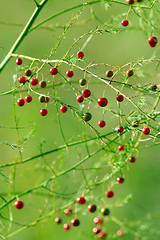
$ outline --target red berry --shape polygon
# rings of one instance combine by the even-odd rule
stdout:
[[[23,61],[22,60],[21,58],[17,58],[16,60],[16,64],[19,65],[21,65]]]
[[[121,126],[120,126],[116,128],[116,132],[117,130],[120,134],[121,133],[124,131],[124,128]]]
[[[104,238],[102,239],[106,238],[107,234],[103,231],[100,231],[100,233],[98,233],[98,238]]]
[[[88,207],[87,207],[89,212],[95,212],[97,208],[96,205],[92,204],[89,204]]]
[[[72,213],[72,209],[70,208],[68,208],[64,210],[64,214],[67,216],[71,214]]]
[[[77,198],[77,203],[82,204],[86,203],[85,202],[85,198],[81,196]]]
[[[152,83],[151,88],[152,90],[156,90],[157,89],[157,85],[153,84]]]
[[[125,27],[128,26],[129,23],[128,20],[122,20],[121,23],[121,25]]]
[[[77,96],[77,101],[78,103],[82,103],[84,100],[83,96]]]
[[[42,109],[41,108],[40,113],[42,116],[46,116],[48,112],[46,109]]]
[[[66,72],[66,76],[69,77],[73,77],[74,73],[73,71],[69,70]]]
[[[22,201],[18,200],[17,200],[14,205],[17,209],[19,209],[23,208],[24,205]]]
[[[18,79],[19,83],[24,83],[26,81],[24,76],[20,76]]]
[[[102,97],[98,99],[97,102],[99,106],[104,107],[108,104],[108,100],[106,98]]]
[[[148,135],[150,133],[150,129],[147,127],[146,127],[142,129],[142,133],[145,135]]]
[[[39,86],[42,88],[45,88],[46,86],[46,82],[43,80],[39,82]]]
[[[67,107],[65,106],[61,106],[60,109],[61,112],[64,113],[67,111]]]
[[[57,224],[61,223],[62,220],[58,217],[56,218],[55,219],[55,223],[57,223]]]
[[[31,76],[32,73],[30,69],[26,69],[25,72],[26,77],[27,76]]]
[[[134,156],[131,156],[129,159],[130,162],[135,162],[136,160]]]
[[[102,223],[102,219],[98,218],[100,217],[95,217],[93,221],[95,225],[103,224]]]
[[[84,89],[81,93],[83,97],[87,98],[91,95],[91,91],[88,89]]]
[[[23,98],[19,98],[17,101],[17,103],[19,106],[23,106],[25,103],[24,99]]]
[[[45,99],[45,103],[48,103],[49,101],[49,97],[46,96]]]
[[[118,102],[122,102],[124,98],[123,99],[123,95],[120,95],[120,94],[116,96],[116,98]]]
[[[122,184],[124,182],[124,178],[122,177],[118,177],[117,180],[118,183]]]
[[[110,197],[108,198],[113,197],[114,193],[113,191],[109,190],[107,190],[105,194],[108,196],[106,197]]]
[[[71,222],[72,225],[75,226],[79,226],[80,225],[80,221],[77,219],[72,219]]]
[[[123,145],[119,145],[118,148],[119,151],[123,151],[124,150],[124,146]]]
[[[123,234],[123,230],[121,229],[117,231],[117,236],[122,236]]]
[[[30,102],[32,101],[32,97],[30,95],[26,95],[28,96],[25,96],[25,101],[29,103]]]
[[[155,47],[158,41],[158,39],[154,36],[150,37],[148,40],[148,44],[149,42],[150,47]]]
[[[97,234],[101,231],[100,230],[98,227],[94,227],[96,228],[93,228],[92,232],[95,234]]]
[[[52,69],[51,67],[49,71],[51,75],[56,75],[58,73],[58,69],[54,67]]]
[[[77,58],[81,58],[81,60],[84,56],[84,53],[80,51],[77,53]]]
[[[38,80],[34,78],[33,77],[30,81],[30,84],[34,86],[38,84]]]
[[[65,230],[69,230],[70,227],[68,223],[65,223],[63,226],[64,231]]]
[[[98,122],[98,126],[102,128],[106,125],[105,121],[101,120]]]

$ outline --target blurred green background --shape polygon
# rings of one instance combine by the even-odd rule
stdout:
[[[160,222],[159,218],[160,210],[159,202],[160,198],[159,177],[160,168],[158,163],[160,152],[159,145],[149,148],[139,148],[154,143],[154,141],[140,142],[135,164],[130,164],[124,172],[125,176],[124,184],[114,186],[115,197],[106,203],[112,208],[111,215],[123,222],[129,223],[134,222],[141,227],[141,221],[152,226],[142,226],[151,240],[159,240],[160,236],[151,236],[152,227],[158,231]],[[0,96],[0,111],[1,115],[0,126],[0,143],[1,158],[0,165],[12,162],[19,161],[18,151],[4,143],[17,144],[18,140],[16,130],[10,128],[15,127],[14,115],[16,111],[19,127],[28,126],[19,130],[20,139],[25,138],[31,130],[35,129],[30,139],[25,143],[22,153],[24,159],[40,154],[38,146],[43,142],[43,152],[52,150],[65,144],[58,126],[56,109],[54,101],[50,101],[47,107],[49,114],[45,117],[40,117],[39,110],[43,107],[32,92],[33,102],[21,108],[15,104],[21,93],[16,93],[14,97],[10,94]],[[107,63],[117,67],[129,62],[144,58],[148,59],[154,55],[159,56],[160,51],[158,46],[154,49],[149,47],[147,40],[149,36],[146,31],[141,31],[141,20],[133,12],[129,16],[129,27],[115,34],[95,34],[83,50],[85,54],[86,64],[93,62],[97,63]],[[91,29],[94,29],[113,18],[109,29],[121,29],[121,22],[128,10],[128,6],[107,2],[105,7],[103,2],[94,4],[85,8],[76,23],[69,29],[52,59],[61,59],[75,40]],[[95,239],[92,233],[93,223],[93,218],[98,213],[88,214],[85,204],[77,214],[82,224],[77,228],[73,228],[66,232],[62,229],[62,225],[56,225],[54,221],[55,215],[36,225],[18,233],[9,238],[13,240],[18,239],[28,240],[41,239],[50,240]],[[23,0],[7,1],[1,0],[0,5],[0,62],[4,58],[24,27],[34,10],[36,4],[31,0]],[[43,25],[43,28],[39,28],[29,33],[15,53],[42,59],[46,59],[55,45],[59,36],[63,33],[63,26],[70,21],[72,17],[79,10],[78,8],[61,15]],[[1,172],[7,177],[1,176],[0,190],[1,196],[9,200],[12,195],[14,187],[17,194],[28,190],[50,178],[52,175],[40,157],[27,163],[16,166],[15,186],[13,182],[13,167],[2,168]],[[8,219],[10,211],[12,221],[26,225],[37,220],[48,198],[47,191],[41,190],[44,196],[35,193],[24,195],[21,199],[24,203],[24,208],[20,210],[14,209],[14,201],[0,213]],[[59,178],[54,182],[56,186],[56,192],[72,193],[65,200],[60,197],[55,198],[51,197],[49,204],[42,214],[46,214],[56,206],[60,207],[68,203],[69,199],[74,200],[83,179],[82,171],[74,171]],[[84,145],[48,154],[45,158],[49,165],[54,163],[56,168],[63,163],[62,171],[78,163],[78,156],[85,157],[87,153]],[[83,139],[83,124],[69,111],[64,115],[60,114],[61,124],[66,141],[74,142]],[[156,64],[152,63],[137,69],[137,71],[130,81],[134,85],[152,83],[159,85],[160,71],[156,69]],[[34,23],[38,23],[46,18],[83,2],[78,0],[69,0],[65,1],[59,0],[49,0]],[[15,58],[12,58],[0,75],[1,83],[1,93],[11,90],[13,85],[13,77],[16,73],[19,77],[18,69],[15,63]],[[65,84],[56,88],[57,95],[66,103],[79,109],[76,99],[75,94],[68,85]],[[113,131],[118,124],[118,118],[107,111],[105,117],[107,124],[105,129],[98,129],[101,135]],[[9,223],[9,221],[0,218],[1,228],[0,234],[9,234],[19,229],[18,225]],[[93,80],[89,86],[95,98],[102,96],[105,84]],[[97,129],[97,122],[103,111],[92,103],[89,110],[93,113],[92,125]],[[99,209],[103,206],[103,202],[97,198],[108,188],[107,182],[93,191],[97,205]],[[103,225],[107,233],[112,235],[121,228],[110,219]],[[116,109],[115,92],[107,88],[105,94],[109,100],[109,108]],[[101,152],[85,163],[82,167],[90,167],[102,158],[105,153]],[[48,85],[52,83],[52,77],[49,73],[49,66],[45,65],[41,72]],[[70,55],[78,53],[88,36],[83,38],[72,48]],[[72,80],[75,81],[75,85],[79,90],[83,89],[78,85],[78,80],[83,77],[83,72],[74,68],[75,75]],[[128,203],[120,208],[114,206],[131,193],[132,197]],[[91,70],[97,75],[103,77],[106,69],[103,65]],[[87,136],[96,136],[94,132],[87,125],[85,129]],[[120,237],[125,240],[135,239],[134,233]],[[131,105],[126,102],[123,107],[124,112],[131,111]],[[61,65],[59,69],[64,74],[68,69],[69,65]],[[51,88],[36,91],[46,94],[52,94]],[[60,212],[64,224],[71,219]],[[90,144],[88,149],[92,152],[99,147]],[[133,91],[124,88],[124,93],[130,95]],[[57,75],[55,79],[56,83],[61,82],[61,77]],[[24,66],[28,66],[31,62],[24,59]],[[90,172],[84,172],[88,177]],[[27,94],[24,90],[22,97]],[[134,225],[132,230],[138,229]],[[5,203],[1,198],[1,204]],[[157,39],[160,34],[156,33]],[[156,8],[160,7],[158,2]],[[88,202],[91,200],[88,195]]]

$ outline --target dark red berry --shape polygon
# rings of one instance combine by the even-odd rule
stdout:
[[[109,198],[114,196],[114,192],[110,190],[108,190],[104,193],[108,196],[106,197],[110,197]]]
[[[124,178],[122,177],[118,177],[117,180],[118,183],[122,184],[124,182]]]
[[[125,27],[128,26],[129,23],[128,20],[122,20],[121,23],[121,25]]]
[[[101,211],[102,215],[107,216],[105,215],[109,215],[110,211],[108,208],[102,208]]]
[[[122,102],[124,98],[122,94],[121,96],[120,94],[116,96],[116,98],[118,102]]]
[[[148,40],[148,44],[149,42],[150,47],[155,47],[158,41],[158,39],[154,36],[150,37]]]
[[[26,69],[25,72],[26,77],[27,76],[31,76],[32,73],[30,69]]]
[[[122,133],[124,130],[125,129],[121,126],[117,127],[116,126],[116,131],[119,131],[117,132]]]
[[[108,77],[112,77],[113,75],[113,71],[111,70],[107,70],[109,71],[106,71],[105,75]]]
[[[142,133],[145,135],[148,135],[150,133],[150,129],[147,127],[146,127],[142,129]]]
[[[84,53],[80,51],[77,53],[77,58],[81,58],[81,60],[84,56]]]
[[[67,223],[66,222],[63,226],[64,231],[65,230],[69,230],[70,228],[69,224]]]
[[[97,102],[99,106],[104,107],[108,104],[108,100],[106,98],[102,97],[98,99]]]
[[[71,214],[72,213],[72,209],[70,208],[68,208],[64,210],[64,214],[67,216]]]
[[[102,219],[98,218],[100,217],[95,217],[93,220],[93,221],[95,225],[99,225],[102,224]]]
[[[87,83],[86,79],[80,79],[79,82],[80,85],[82,86],[86,85],[86,81]]]
[[[49,97],[46,96],[45,99],[45,103],[48,103],[49,101]]]
[[[151,88],[152,90],[156,90],[157,89],[157,85],[153,84],[152,83]]]
[[[21,65],[23,62],[21,58],[17,58],[16,60],[16,64],[19,65]]]
[[[38,80],[34,78],[33,77],[30,81],[30,84],[34,86],[38,84]]]
[[[39,82],[39,86],[42,88],[45,88],[46,86],[46,82],[43,80]]]
[[[130,5],[134,3],[134,0],[126,0],[126,3]]]
[[[133,70],[130,69],[126,71],[127,78],[128,77],[134,76],[132,75],[134,74]]]
[[[62,220],[58,217],[56,218],[55,219],[55,223],[60,224]]]
[[[65,106],[61,106],[60,109],[61,112],[64,113],[67,111],[67,107]]]
[[[58,73],[58,69],[54,67],[52,69],[51,67],[49,71],[51,75],[56,75]]]
[[[124,146],[123,145],[119,145],[118,148],[119,151],[123,151],[124,150]]]
[[[46,116],[48,112],[46,109],[42,109],[41,108],[40,113],[42,116]]]
[[[134,162],[136,161],[135,157],[133,156],[132,155],[129,159],[129,161],[133,163]]]
[[[19,209],[23,208],[24,205],[22,201],[18,200],[17,200],[14,205],[17,209]]]
[[[72,219],[71,222],[72,225],[75,226],[79,226],[80,225],[80,221],[77,219]]]
[[[107,237],[107,235],[104,231],[100,231],[100,233],[98,233],[98,238],[102,238],[103,239]]]
[[[24,83],[26,81],[24,76],[20,76],[18,79],[19,83]]]
[[[70,70],[69,70],[66,72],[66,76],[71,78],[72,76],[73,78],[74,72]]]
[[[83,96],[77,96],[77,101],[78,103],[82,103],[84,100]]]
[[[94,227],[96,228],[93,228],[92,232],[95,234],[97,234],[101,231],[100,230],[98,227]]]
[[[80,195],[77,199],[77,203],[82,204],[86,203],[85,202],[85,198],[81,196]]]
[[[19,106],[23,106],[25,103],[24,99],[23,98],[19,98],[17,101],[17,103]]]
[[[98,122],[98,126],[102,128],[106,125],[105,121],[101,120]]]
[[[89,212],[95,212],[97,208],[96,205],[92,204],[89,204],[88,207],[87,207]]]
[[[30,95],[26,95],[28,96],[25,96],[25,101],[28,103],[32,101],[32,97]]]
[[[91,120],[92,116],[92,114],[88,112],[85,112],[83,115],[83,120],[87,122],[87,121]]]
[[[91,91],[88,89],[84,89],[81,93],[83,97],[87,98],[91,95]]]

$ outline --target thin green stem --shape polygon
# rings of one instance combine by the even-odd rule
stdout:
[[[14,53],[19,46],[23,40],[27,35],[29,31],[29,30],[35,21],[38,16],[40,12],[43,8],[45,4],[46,4],[48,0],[42,0],[40,4],[37,5],[35,10],[27,23],[19,36],[13,45],[4,59],[0,65],[0,72],[2,71],[10,59],[11,58],[11,54]]]

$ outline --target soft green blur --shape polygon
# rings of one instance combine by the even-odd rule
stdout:
[[[32,103],[26,103],[22,108],[14,104],[20,96],[19,92],[14,95],[10,94],[0,97],[0,110],[1,114],[0,127],[0,143],[1,156],[0,165],[20,160],[18,150],[10,147],[5,143],[18,144],[18,138],[23,139],[34,129],[29,140],[25,142],[22,154],[24,160],[40,153],[39,146],[43,141],[42,151],[46,152],[66,144],[65,143],[58,126],[57,113],[54,101],[50,101],[47,107],[49,114],[45,117],[40,116],[39,111],[45,105],[38,102],[38,97],[31,92],[33,99]],[[139,220],[146,223],[151,223],[151,228],[159,230],[160,221],[159,216],[160,211],[159,202],[160,197],[159,186],[159,156],[160,152],[159,145],[149,148],[139,148],[151,144],[155,145],[153,141],[140,142],[135,164],[128,164],[128,169],[124,170],[125,178],[124,184],[114,186],[115,197],[106,201],[112,209],[111,215],[126,223]],[[137,60],[143,57],[148,59],[154,55],[159,56],[159,46],[155,49],[149,48],[147,40],[149,35],[143,33],[134,26],[139,26],[138,16],[131,14],[129,28],[124,31],[114,34],[107,33],[94,35],[83,50],[87,65],[93,61],[97,63],[106,63],[116,66],[121,66],[128,62]],[[27,225],[37,220],[41,214],[44,215],[56,208],[62,207],[62,203],[67,204],[69,199],[74,201],[78,194],[82,194],[80,187],[84,177],[81,171],[73,171],[49,183],[49,188],[59,193],[70,193],[65,200],[60,196],[54,198],[43,188],[32,194],[23,195],[21,199],[24,203],[24,208],[20,210],[14,209],[14,201],[0,213],[18,223]],[[62,224],[58,225],[54,223],[55,214],[46,220],[11,237],[10,240],[36,240],[50,240],[97,239],[92,235],[93,219],[99,213],[88,213],[85,206],[77,213],[82,225],[76,228],[72,227],[68,232],[62,229]],[[116,16],[118,20],[110,24],[116,29],[121,27],[118,15],[127,12],[129,7],[113,3],[105,10],[103,2],[86,7],[82,12],[77,22],[69,29],[52,59],[62,59],[68,49],[76,39],[91,29],[95,30],[98,26]],[[16,193],[24,192],[40,184],[54,175],[40,157],[27,163],[1,169],[2,173],[9,178],[0,177],[0,194],[8,200]],[[4,58],[24,27],[34,10],[36,4],[31,0],[21,0],[7,1],[1,0],[0,7],[0,30],[1,34],[0,41],[0,62]],[[51,30],[39,28],[31,32],[24,40],[15,53],[41,59],[46,59],[54,47],[59,37],[63,32],[63,26],[69,22],[79,8],[54,18],[42,27],[58,26]],[[56,168],[63,163],[62,170],[68,169],[87,155],[85,144],[73,147],[47,155],[45,161]],[[60,112],[61,127],[67,142],[82,141],[84,128],[81,121],[69,110],[64,115]],[[44,19],[66,9],[82,3],[82,0],[54,0],[50,0],[39,15],[36,24]],[[130,83],[136,85],[144,85],[151,82],[159,84],[160,71],[155,69],[155,64],[151,63],[148,68],[142,67],[143,71],[147,71],[148,76],[143,77],[140,70],[137,70],[137,75],[130,79]],[[13,83],[13,75],[19,74],[15,62],[16,58],[12,58],[0,75],[1,85],[1,92],[6,92],[12,89]],[[67,83],[56,88],[56,94],[67,104],[75,107],[80,111],[74,91]],[[118,124],[118,117],[107,112],[105,116],[107,127],[98,130],[102,134],[113,131]],[[89,87],[95,99],[102,96],[105,85],[92,78]],[[89,105],[93,116],[91,123],[97,130],[97,124],[103,111],[94,104]],[[99,209],[103,206],[103,202],[97,199],[108,189],[108,184],[106,183],[92,191]],[[113,109],[117,107],[115,100],[116,93],[107,87],[104,95],[109,99],[108,107]],[[7,235],[19,229],[18,225],[9,223],[3,218],[0,233],[8,229]],[[112,235],[121,228],[110,220],[103,225],[106,232]],[[104,152],[100,152],[83,165],[84,169],[91,166],[103,158]],[[45,65],[41,72],[49,86],[53,79],[49,72],[49,66]],[[70,54],[75,56],[87,39],[88,35],[78,42],[72,49]],[[78,80],[83,77],[83,72],[73,68],[75,74],[72,80],[76,81],[74,85],[79,90],[83,89],[78,85]],[[112,207],[116,203],[120,202],[131,193],[132,199],[125,205],[121,207]],[[91,70],[99,76],[103,77],[107,67],[99,66]],[[85,125],[86,137],[96,137],[95,132]],[[53,90],[49,88],[38,90],[34,87],[40,93],[53,95]],[[25,127],[19,130],[19,138],[15,129],[15,113],[18,120],[19,127]],[[59,70],[63,75],[68,70],[70,66],[61,64]],[[93,173],[92,182],[97,178],[94,172],[85,170],[85,175],[89,178]],[[123,109],[124,113],[132,110],[131,104],[124,103]],[[65,217],[62,211],[59,215],[63,218],[63,223],[70,221],[71,217]],[[94,145],[88,144],[91,153],[98,149],[98,145]],[[133,235],[121,236],[123,240],[136,239]],[[124,88],[123,92],[128,95],[132,94],[132,90]],[[62,80],[58,74],[55,78],[55,83],[60,83]],[[14,184],[12,183],[14,169],[16,174]],[[152,236],[151,240],[159,240],[158,236]],[[90,18],[93,11],[97,18]],[[25,59],[24,64],[29,65],[30,61]],[[28,93],[22,90],[22,98]],[[92,195],[87,194],[89,203]],[[98,173],[104,175],[106,169]],[[149,78],[153,71],[153,79]],[[122,79],[119,74],[117,80]],[[37,192],[41,193],[45,196],[40,196]],[[150,231],[148,226],[145,231]],[[42,78],[40,72],[38,78]],[[154,216],[150,220],[150,214]],[[8,212],[13,214],[9,216]]]

